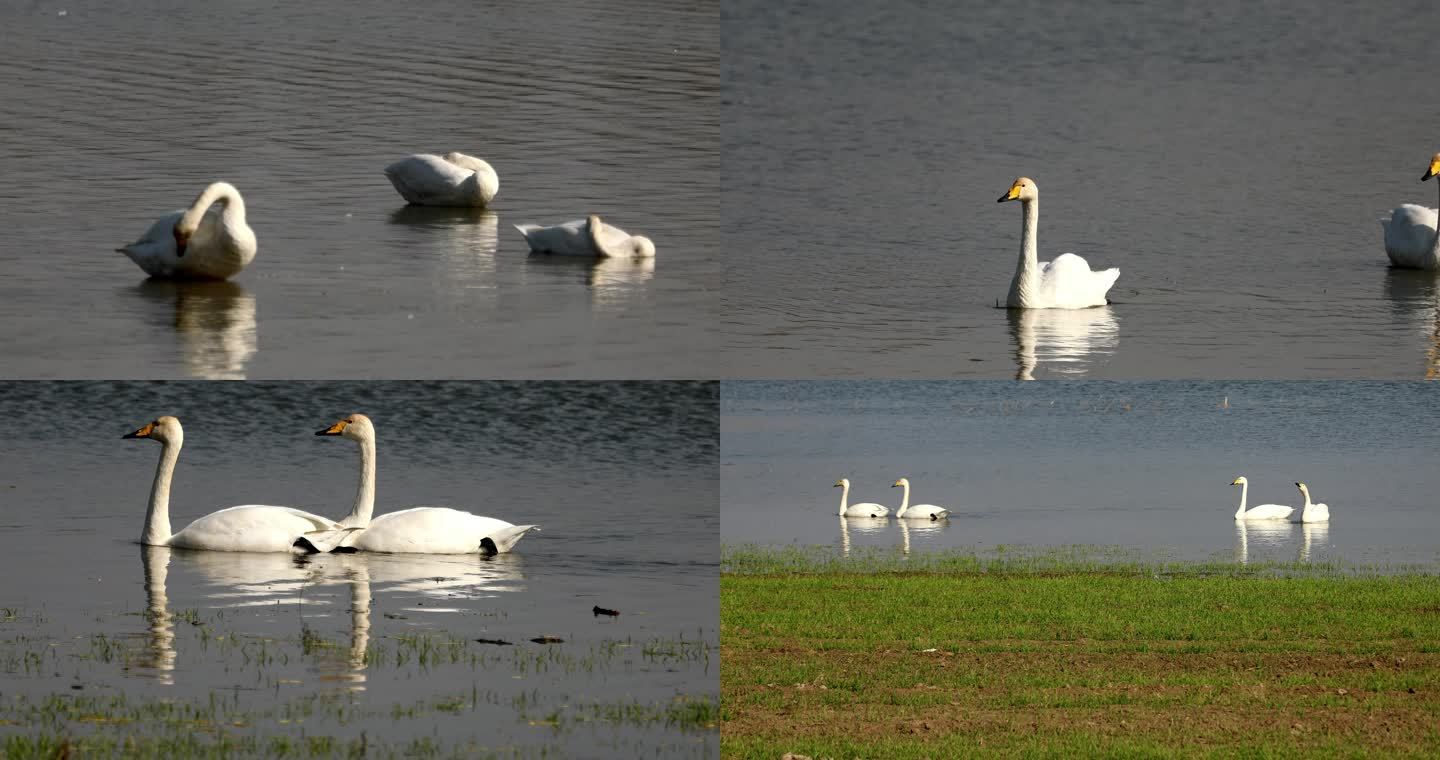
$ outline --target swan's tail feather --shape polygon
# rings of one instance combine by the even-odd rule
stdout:
[[[341,544],[356,531],[365,530],[360,527],[325,529],[307,532],[297,539],[293,545],[301,548],[308,553],[326,553],[342,549]]]
[[[480,543],[481,551],[487,554],[509,553],[516,543],[530,530],[540,530],[539,526],[533,525],[523,525],[503,529],[483,538]]]

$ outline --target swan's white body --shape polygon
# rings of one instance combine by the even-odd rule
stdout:
[[[152,488],[141,541],[145,545],[216,551],[257,552],[292,552],[296,540],[308,532],[339,529],[341,525],[333,520],[290,507],[255,505],[243,505],[220,510],[200,518],[176,533],[172,533],[169,518],[169,498],[172,477],[183,441],[183,431],[177,418],[166,416],[158,419],[124,438],[152,438],[161,442],[163,447]]]
[[[842,488],[842,495],[838,515],[842,517],[888,517],[890,510],[885,506],[875,503],[868,503],[848,504],[848,495],[850,488],[850,482],[845,477],[833,485]]]
[[[618,227],[604,223],[599,216],[593,214],[582,220],[575,220],[558,225],[546,226],[531,224],[515,225],[516,229],[523,235],[533,253],[539,253],[597,258],[653,258],[655,254],[654,244],[649,238],[642,236],[633,236]]]
[[[1064,253],[1049,262],[1038,262],[1037,234],[1038,230],[1038,188],[1032,180],[1021,176],[1013,183],[1009,192],[999,198],[999,202],[1020,200],[1022,205],[1022,245],[1017,267],[1007,298],[1007,307],[1028,309],[1051,308],[1074,309],[1107,305],[1106,294],[1118,279],[1119,269],[1092,271],[1084,259],[1072,253]]]
[[[338,527],[346,535],[319,533],[309,537],[358,551],[392,553],[430,553],[434,554],[507,553],[528,531],[539,529],[534,525],[517,525],[501,520],[444,507],[417,507],[389,513],[371,519],[374,507],[376,472],[374,426],[365,415],[353,414],[316,435],[338,435],[357,441],[361,451],[361,470],[359,486],[351,516]]]
[[[902,504],[894,516],[898,519],[927,520],[938,520],[948,518],[949,512],[947,508],[929,504],[909,505],[910,484],[907,478],[901,478],[894,483],[892,487],[903,487],[903,493]]]
[[[415,154],[388,165],[384,171],[396,189],[408,203],[417,205],[463,207],[487,207],[498,193],[499,183],[495,170],[484,160],[456,152],[451,152],[442,156],[430,154]]]
[[[257,250],[256,236],[247,223],[244,203],[236,187],[224,182],[216,182],[206,187],[190,208],[173,212],[160,218],[137,241],[116,250],[126,255],[152,277],[172,279],[227,279],[239,273],[253,260]],[[212,208],[218,201],[220,208]]]
[[[1241,489],[1240,502],[1234,517],[1238,521],[1273,520],[1287,520],[1295,510],[1291,507],[1277,504],[1263,504],[1247,509],[1248,487],[1248,480],[1242,476],[1236,478],[1231,485],[1239,485]]]
[[[1440,269],[1440,218],[1440,214],[1437,210],[1414,204],[1404,204],[1392,210],[1390,219],[1381,221],[1384,232],[1385,251],[1394,267],[1430,270]],[[1426,181],[1440,173],[1440,154],[1436,154],[1421,181]]]
[[[1292,516],[1291,521],[1301,523],[1328,522],[1330,517],[1328,505],[1321,503],[1312,503],[1307,486],[1303,483],[1295,483],[1304,498],[1304,505],[1297,515]]]

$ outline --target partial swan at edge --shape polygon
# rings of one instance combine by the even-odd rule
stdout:
[[[498,193],[499,184],[498,175],[490,164],[478,158],[452,151],[441,156],[432,154],[414,154],[384,167],[384,172],[400,195],[410,204],[432,206],[488,206]]]
[[[1107,305],[1106,294],[1118,278],[1121,271],[1117,268],[1093,272],[1084,258],[1071,253],[1064,253],[1049,262],[1038,262],[1037,242],[1038,214],[1038,188],[1032,179],[1020,176],[997,202],[1020,200],[1022,205],[1022,245],[1017,267],[1007,298],[1007,307],[1027,309],[1048,308],[1074,309]]]
[[[848,504],[848,497],[850,486],[849,478],[843,478],[835,483],[833,487],[843,488],[838,514],[842,517],[887,517],[890,510],[885,506],[875,503],[866,503]]]
[[[1230,485],[1241,487],[1239,504],[1234,516],[1235,521],[1266,520],[1287,520],[1295,510],[1291,507],[1277,504],[1263,504],[1247,509],[1248,489],[1248,481],[1246,477],[1241,476],[1234,479]]]
[[[610,258],[653,258],[656,254],[654,243],[648,237],[630,234],[619,228],[603,222],[598,215],[591,214],[587,218],[550,226],[531,224],[514,225],[526,240],[532,253],[545,254]]]
[[[895,515],[896,519],[927,520],[939,520],[949,518],[949,509],[931,504],[920,504],[911,506],[909,502],[910,492],[910,484],[907,478],[899,478],[891,487],[903,487],[903,494],[902,503]]]
[[[207,186],[188,209],[174,211],[160,218],[137,241],[115,250],[126,255],[151,277],[166,279],[228,279],[243,270],[255,257],[257,249],[256,237],[246,220],[245,205],[237,188],[225,182],[216,182]],[[220,211],[211,207],[218,202]]]
[[[1440,224],[1440,211],[1415,204],[1407,203],[1393,209],[1390,218],[1381,220],[1386,252],[1393,266],[1402,268],[1432,270],[1440,268],[1440,232],[1436,232]],[[1422,183],[1440,174],[1440,152],[1432,157],[1428,170],[1421,177]]]

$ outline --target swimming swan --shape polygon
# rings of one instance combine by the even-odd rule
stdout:
[[[1106,294],[1119,277],[1119,268],[1093,272],[1084,258],[1065,252],[1050,262],[1037,262],[1038,188],[1030,178],[1018,177],[1007,193],[996,202],[1019,200],[1022,205],[1022,243],[1020,257],[1007,299],[1007,308],[1055,308],[1074,309],[1107,305]]]
[[[850,488],[850,483],[848,479],[842,478],[833,485],[843,489],[838,515],[842,517],[888,517],[889,509],[882,505],[874,503],[868,503],[848,504],[848,495]]]
[[[124,440],[145,438],[161,441],[163,447],[152,488],[141,541],[145,545],[219,551],[254,552],[293,552],[292,546],[298,538],[310,531],[338,529],[341,525],[330,519],[289,507],[250,505],[227,508],[199,518],[177,533],[172,534],[169,517],[169,495],[174,470],[183,442],[183,429],[178,419],[171,416],[163,416],[125,436]]]
[[[487,207],[497,194],[499,186],[498,176],[493,168],[483,160],[456,152],[450,152],[442,156],[430,154],[414,154],[391,164],[384,169],[385,174],[406,201],[415,205],[461,207]]]
[[[903,487],[903,495],[902,504],[894,516],[898,519],[915,519],[938,520],[948,518],[948,508],[927,504],[909,506],[910,484],[907,478],[900,478],[891,487]]]
[[[179,279],[227,279],[239,273],[253,260],[257,249],[256,236],[246,221],[245,205],[237,188],[225,182],[215,182],[206,187],[188,209],[175,211],[160,218],[137,241],[116,250],[126,255],[151,277]],[[217,201],[223,205],[220,211],[211,208]]]
[[[362,527],[341,540],[343,547],[366,552],[457,554],[478,553],[494,554],[509,552],[528,531],[539,529],[534,525],[518,526],[501,520],[443,507],[419,507],[388,513],[372,519],[375,490],[375,430],[369,418],[362,414],[353,414],[316,433],[317,436],[341,436],[357,442],[362,450],[360,484],[352,514],[356,519],[341,527]]]
[[[1440,218],[1440,211],[1413,204],[1404,204],[1392,210],[1390,220],[1381,219],[1386,252],[1393,266],[1404,268],[1434,270],[1440,267],[1440,236],[1437,232],[1437,222]],[[1422,175],[1421,182],[1427,181],[1440,174],[1440,152],[1432,158],[1428,170]]]
[[[1325,503],[1312,503],[1307,485],[1300,482],[1295,483],[1304,498],[1304,505],[1302,511],[1297,515],[1292,515],[1291,522],[1307,523],[1318,522],[1327,522],[1330,518],[1328,507]]]
[[[1239,521],[1254,520],[1281,520],[1288,519],[1294,511],[1293,507],[1276,504],[1264,504],[1256,506],[1247,510],[1246,506],[1248,494],[1248,480],[1243,476],[1239,476],[1230,484],[1241,486],[1241,493],[1239,505],[1235,514],[1235,520]]]
[[[585,220],[575,220],[554,226],[542,226],[533,224],[515,225],[516,229],[523,235],[533,253],[610,258],[652,258],[656,255],[654,243],[647,237],[630,235],[620,228],[604,223],[598,215],[591,214]]]

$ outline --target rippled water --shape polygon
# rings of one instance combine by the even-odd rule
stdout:
[[[1185,559],[1258,560],[1339,560],[1369,564],[1440,563],[1440,479],[1431,463],[1440,440],[1440,393],[1426,383],[1335,381],[1311,382],[1086,382],[1016,385],[981,381],[726,381],[722,393],[722,539],[727,543],[830,545],[843,552],[857,546],[891,546],[900,551],[962,546],[986,551],[1001,546],[1111,546]],[[1228,485],[1241,474],[1250,480],[1249,503],[1301,504],[1294,481],[1307,482],[1316,501],[1329,504],[1332,516],[1329,525],[1235,525],[1239,488]],[[841,476],[852,480],[851,501],[899,507],[900,490],[890,485],[901,476],[912,482],[912,503],[934,503],[953,509],[947,524],[838,518]]]
[[[1422,378],[1436,373],[1440,326],[1434,276],[1388,272],[1378,220],[1401,202],[1436,204],[1436,187],[1418,181],[1438,143],[1428,96],[1440,66],[1435,7],[1410,3],[1219,2],[1193,6],[1120,2],[1067,6],[1027,2],[888,3],[882,12],[864,4],[768,3],[741,0],[723,7],[722,107],[725,186],[744,189],[724,196],[729,263],[724,309],[729,377]],[[1018,174],[1035,178],[1043,198],[1038,240],[1042,260],[1072,250],[1099,268],[1121,268],[1110,307],[1084,317],[1043,313],[1017,321],[993,306],[1006,295],[1019,247],[1020,209],[995,202]]]
[[[597,5],[561,1],[507,6],[448,1],[417,7],[380,1],[186,6],[146,0],[13,3],[0,9],[0,103],[0,176],[0,338],[8,377],[526,377],[704,377],[713,355],[719,236],[718,36],[714,5],[642,0]],[[116,248],[135,239],[159,216],[191,202],[206,182],[225,178],[241,189],[260,245],[256,261],[229,285],[152,286]],[[489,160],[500,175],[500,195],[488,213],[407,208],[382,173],[383,166],[409,153],[460,150]],[[513,224],[563,222],[593,212],[657,243],[658,264],[561,262],[531,257]]]
[[[710,756],[718,755],[718,731],[670,719],[675,706],[718,698],[717,385],[650,383],[7,383],[0,387],[0,412],[16,432],[0,449],[0,573],[12,580],[0,594],[0,672],[7,709],[23,700],[171,699],[182,705],[214,706],[246,725],[225,729],[231,737],[336,736],[401,747],[431,737],[445,747],[516,754]],[[355,409],[372,415],[378,435],[378,513],[416,504],[446,505],[540,526],[505,556],[322,555],[314,557],[185,551],[137,546],[159,446],[119,438],[157,414],[174,413],[187,425],[170,507],[176,527],[220,507],[244,503],[284,504],[336,516],[348,511],[358,475],[353,443],[311,434]],[[48,724],[38,719],[0,727],[0,732],[33,732]],[[595,606],[620,611],[619,617],[596,616]],[[558,636],[564,643],[533,644],[539,636]]]

